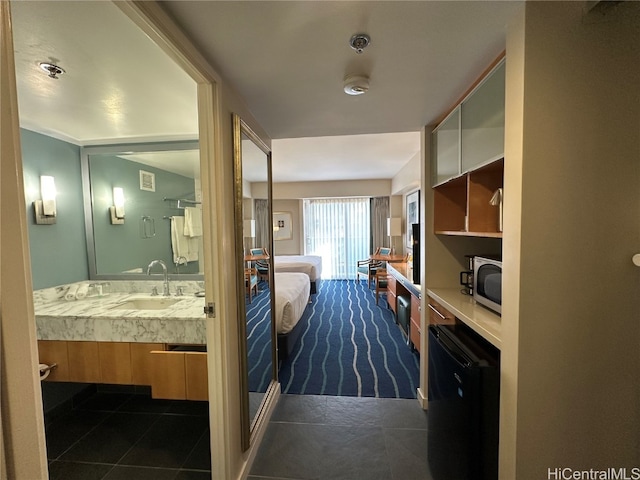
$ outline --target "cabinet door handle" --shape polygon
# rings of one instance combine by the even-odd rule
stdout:
[[[429,304],[428,303],[428,307],[434,312],[442,319],[445,320],[446,318],[443,314],[438,311],[433,305]]]

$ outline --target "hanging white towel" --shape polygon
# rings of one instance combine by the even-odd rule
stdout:
[[[173,259],[174,263],[178,263],[180,257],[186,258],[187,262],[196,261],[198,260],[198,243],[197,238],[193,238],[187,237],[183,234],[184,230],[184,217],[180,216],[171,216],[171,242],[173,254]]]
[[[188,237],[196,237],[202,235],[202,212],[200,208],[192,207],[185,207],[184,224],[184,235]]]

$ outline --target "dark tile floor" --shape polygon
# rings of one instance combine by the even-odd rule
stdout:
[[[211,471],[208,402],[188,402],[151,399],[149,395],[126,393],[97,392],[81,404],[46,424],[46,433],[50,480],[211,480]]]
[[[268,427],[252,468],[249,480],[306,480],[310,479],[323,480],[377,480],[432,480],[427,463],[427,425],[426,412],[421,409],[417,400],[401,399],[384,399],[349,397],[282,395]]]

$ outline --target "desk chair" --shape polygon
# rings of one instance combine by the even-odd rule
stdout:
[[[368,288],[371,288],[371,284],[375,279],[375,274],[378,269],[386,267],[386,262],[378,260],[374,260],[370,259],[362,260],[357,261],[356,279],[359,284],[361,275],[362,276],[367,278]],[[379,255],[391,255],[391,248],[383,247],[378,247],[375,251],[372,256]]]
[[[255,263],[255,267],[260,280],[265,280],[268,284],[269,280],[269,264],[267,260],[256,260]],[[266,248],[253,248],[249,250],[251,255],[269,255]]]
[[[245,282],[246,292],[249,299],[249,303],[253,302],[252,301],[252,297],[258,293],[258,285],[259,277],[255,268],[245,268]]]
[[[375,276],[375,287],[376,301],[376,305],[378,305],[379,297],[380,293],[387,293],[388,285],[388,275],[386,269],[377,269]]]

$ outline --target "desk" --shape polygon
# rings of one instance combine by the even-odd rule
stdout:
[[[244,261],[249,262],[257,261],[262,260],[267,260],[271,257],[270,256],[265,254],[262,254],[258,255],[245,255],[244,257]]]
[[[420,316],[421,308],[420,304],[421,294],[421,285],[412,283],[413,274],[413,270],[410,264],[404,262],[387,265],[387,277],[388,281],[387,294],[387,299],[390,307],[397,315],[397,297],[400,295],[405,295],[409,294],[411,299],[410,320],[407,333],[411,344],[420,352],[420,345],[421,329]]]
[[[399,255],[395,254],[393,255],[388,255],[372,254],[369,258],[374,261],[384,261],[392,263],[395,262],[402,262],[406,261],[406,256],[404,255]]]
[[[267,260],[271,257],[270,256],[266,254],[262,254],[256,255],[251,254],[249,255],[244,255],[244,260],[247,264],[247,267],[250,268],[252,262]]]

